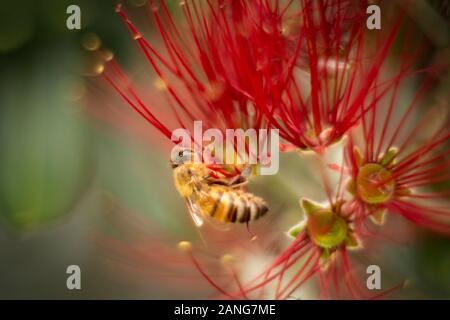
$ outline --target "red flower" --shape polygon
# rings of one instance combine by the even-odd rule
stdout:
[[[360,245],[354,232],[351,219],[351,212],[348,212],[344,202],[340,200],[327,205],[321,205],[303,198],[300,202],[304,215],[304,220],[289,230],[288,235],[294,239],[291,245],[279,255],[271,265],[246,289],[246,293],[266,287],[271,283],[275,283],[275,289],[272,299],[286,299],[295,294],[296,291],[314,276],[318,278],[321,290],[319,295],[323,298],[340,297],[347,294],[353,298],[362,297],[360,285],[353,277],[353,271],[350,264],[347,252],[349,248],[355,248]]]
[[[161,0],[158,6],[150,0],[151,15],[159,33],[159,41],[147,41],[127,16],[120,5],[117,9],[156,75],[156,86],[168,99],[166,104],[153,105],[144,101],[115,60],[111,61],[103,76],[131,107],[168,138],[176,127],[190,128],[195,120],[202,120],[205,128],[229,129],[276,128],[286,143],[285,149],[313,149],[319,153],[348,134],[343,166],[339,166],[341,177],[335,199],[331,195],[331,186],[325,185],[329,203],[320,205],[304,199],[300,202],[306,218],[288,232],[294,240],[269,267],[249,282],[242,282],[237,271],[231,267],[234,286],[218,284],[196,257],[190,243],[182,242],[179,247],[187,253],[202,276],[222,295],[229,298],[267,297],[285,300],[312,277],[317,277],[321,286],[321,297],[377,298],[381,296],[368,294],[355,276],[347,250],[358,247],[367,232],[366,225],[368,217],[381,225],[385,212],[398,213],[417,224],[450,235],[450,212],[447,202],[450,191],[432,191],[439,183],[448,183],[450,162],[448,147],[450,133],[445,120],[433,128],[431,135],[424,135],[432,124],[434,110],[417,122],[414,116],[421,98],[433,79],[427,78],[403,111],[398,99],[402,86],[410,75],[426,73],[413,68],[421,52],[422,46],[411,52],[412,34],[406,32],[404,45],[401,49],[399,69],[390,75],[381,71],[400,29],[403,19],[398,17],[376,40],[376,51],[369,40],[370,33],[366,29],[366,1],[337,0],[333,1],[311,0],[288,1],[284,7],[279,2],[231,0],[181,1],[180,6],[185,18],[176,24],[165,2]],[[347,187],[352,199],[345,197],[342,185],[344,174],[350,178]],[[169,108],[175,121],[162,120]]]
[[[384,39],[382,46],[370,55],[370,44],[366,38],[367,1],[288,1],[283,7],[280,2],[228,0],[207,1],[203,2],[183,1],[179,3],[185,17],[181,23],[176,23],[165,2],[161,0],[158,7],[153,0],[149,3],[155,24],[159,32],[159,38],[149,42],[131,22],[120,5],[116,8],[157,76],[156,86],[167,93],[167,107],[156,106],[144,101],[114,59],[103,75],[132,108],[169,138],[174,127],[190,128],[195,120],[202,120],[205,128],[231,129],[236,128],[277,128],[286,142],[285,149],[296,148],[313,148],[318,151],[337,141],[371,109],[376,107],[376,103],[385,93],[374,94],[380,71],[399,29],[401,19],[397,20]],[[162,120],[162,113],[167,114],[169,110],[177,122],[169,126],[170,120]]]
[[[296,69],[291,72],[287,72],[282,91],[271,92],[278,98],[272,100],[270,104],[259,104],[264,110],[270,125],[280,130],[280,136],[287,141],[286,150],[294,148],[312,148],[318,151],[340,139],[352,126],[356,125],[364,114],[375,107],[375,103],[384,93],[373,94],[380,77],[380,70],[397,35],[401,20],[397,20],[375,51],[368,40],[370,34],[366,26],[366,16],[367,1],[316,1],[304,0],[300,2],[299,19],[301,23],[295,45]],[[382,32],[376,29],[377,35]]]
[[[447,104],[431,107],[423,105],[422,99],[433,80],[433,74],[429,73],[406,106],[397,101],[406,78],[406,73],[401,71],[395,83],[388,87],[389,97],[385,103],[384,108],[380,106],[377,113],[374,109],[364,116],[362,124],[362,140],[358,140],[354,132],[346,148],[346,155],[345,159],[348,173],[351,178],[348,188],[354,196],[354,200],[358,208],[361,222],[369,218],[382,225],[386,212],[399,214],[416,224],[450,236],[450,218],[448,181],[450,180],[450,168],[449,153],[450,132],[448,125]],[[401,69],[410,62],[404,53],[402,57]],[[416,118],[424,112],[426,114]]]
[[[334,298],[369,299],[376,299],[381,298],[401,288],[404,283],[374,294],[367,288],[365,278],[358,274],[351,261],[349,250],[360,248],[361,241],[357,235],[354,223],[355,213],[352,206],[342,200],[326,205],[320,205],[306,199],[302,199],[301,204],[305,217],[303,221],[289,230],[288,235],[293,238],[293,242],[266,267],[249,281],[242,282],[239,271],[243,266],[236,263],[227,266],[231,268],[232,278],[225,281],[217,278],[208,273],[206,266],[201,263],[189,243],[180,243],[180,249],[187,252],[195,267],[211,286],[216,289],[220,298],[239,299],[284,299],[295,298],[306,283],[316,278],[320,287],[319,297],[326,299]]]
[[[231,129],[238,128],[268,128],[263,114],[257,103],[269,103],[260,101],[263,91],[267,89],[266,82],[279,77],[289,56],[289,39],[279,30],[287,20],[278,4],[273,8],[265,1],[254,2],[225,0],[209,1],[180,1],[180,9],[184,16],[183,21],[176,23],[165,2],[161,0],[157,6],[155,1],[150,1],[154,23],[159,31],[159,37],[148,41],[128,18],[121,5],[117,6],[117,11],[129,29],[157,76],[157,87],[168,94],[167,106],[152,105],[143,101],[117,63],[113,61],[105,71],[104,76],[133,109],[170,139],[172,129],[161,120],[161,113],[172,112],[177,121],[176,126],[184,128],[192,127],[194,121],[201,120],[205,128]],[[269,99],[267,91],[264,95]]]

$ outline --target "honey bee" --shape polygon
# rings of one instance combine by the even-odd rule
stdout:
[[[265,201],[261,198],[247,192],[243,189],[247,182],[248,169],[244,170],[241,174],[231,178],[215,178],[211,176],[211,170],[203,163],[189,163],[192,155],[192,151],[188,149],[181,149],[172,164],[175,185],[181,196],[186,199],[187,206],[190,214],[196,226],[200,227],[204,223],[203,217],[211,217],[221,222],[242,223],[247,223],[258,219],[267,213],[268,207]]]

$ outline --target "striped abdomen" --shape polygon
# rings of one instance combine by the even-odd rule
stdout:
[[[266,214],[268,210],[267,205],[263,199],[238,189],[232,189],[224,187],[211,187],[208,193],[198,200],[198,204],[202,208],[203,213],[216,219],[223,222],[238,222],[242,223],[246,222],[253,221]]]

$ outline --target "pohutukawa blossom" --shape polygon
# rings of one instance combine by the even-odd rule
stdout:
[[[277,79],[281,79],[296,61],[292,46],[292,37],[285,30],[295,17],[288,15],[290,4],[283,7],[276,0],[274,6],[265,1],[241,1],[222,0],[218,1],[181,1],[179,8],[185,18],[176,23],[165,1],[149,1],[153,21],[160,35],[148,39],[143,35],[128,17],[121,4],[117,6],[116,10],[128,28],[155,74],[154,85],[168,100],[164,105],[156,105],[143,99],[115,60],[109,62],[102,75],[132,108],[169,139],[174,128],[192,129],[194,121],[201,121],[204,129],[213,128],[222,130],[225,135],[225,129],[254,129],[269,128],[261,104],[268,105],[273,103],[274,84],[267,85]],[[279,92],[284,85],[280,82],[277,86]],[[172,119],[167,119],[167,114],[172,114]]]
[[[235,257],[233,266],[230,266],[229,255],[224,257],[223,262],[228,262],[227,267],[232,267],[232,275],[227,282],[208,274],[206,267],[199,262],[190,244],[185,242],[179,243],[179,248],[187,253],[200,273],[222,298],[241,299],[263,298],[268,299],[288,299],[297,295],[299,290],[308,282],[316,278],[320,287],[319,297],[327,299],[331,298],[374,299],[382,298],[404,286],[404,282],[383,291],[375,293],[371,293],[366,286],[365,278],[358,275],[356,270],[352,265],[348,250],[356,250],[362,247],[361,241],[355,231],[353,220],[355,216],[352,206],[348,205],[343,199],[331,204],[319,204],[303,198],[300,203],[304,213],[304,219],[288,231],[288,236],[293,239],[291,245],[281,252],[270,265],[247,282],[242,281]]]
[[[263,128],[267,126],[260,109],[255,107],[254,99],[264,87],[264,82],[268,79],[278,77],[282,71],[279,61],[287,58],[288,53],[283,51],[287,46],[288,40],[276,27],[282,24],[283,16],[280,12],[281,8],[272,9],[264,2],[222,1],[180,1],[180,9],[184,16],[183,22],[175,23],[165,1],[149,1],[155,24],[159,32],[159,37],[153,36],[149,41],[143,36],[129,19],[121,5],[117,6],[117,11],[129,29],[156,74],[155,86],[169,97],[168,106],[157,106],[144,103],[115,61],[111,64],[104,74],[107,79],[130,105],[153,125],[169,138],[171,130],[159,120],[157,113],[172,111],[178,122],[177,127],[190,127],[195,120],[202,120],[205,128]]]
[[[300,204],[304,213],[304,219],[288,231],[288,235],[293,238],[293,242],[274,262],[267,270],[257,285],[252,287],[265,286],[271,281],[276,281],[275,299],[286,299],[313,277],[318,279],[320,291],[319,297],[327,299],[332,298],[373,299],[381,298],[401,287],[403,283],[391,288],[375,294],[368,291],[363,277],[358,277],[355,269],[352,265],[348,250],[356,250],[362,248],[362,241],[358,234],[354,224],[355,215],[354,208],[342,198],[344,190],[338,190],[336,198],[332,203],[319,204],[305,198],[301,199]],[[305,259],[299,264],[300,259]],[[297,271],[293,270],[297,266]]]
[[[362,116],[376,106],[375,102],[383,96],[384,92],[380,91],[374,93],[380,79],[380,71],[397,36],[401,22],[400,17],[385,32],[378,32],[375,36],[379,45],[376,49],[370,42],[371,35],[366,26],[366,16],[367,1],[314,1],[304,0],[300,2],[298,36],[295,41],[296,64],[292,72],[287,72],[282,91],[272,90],[271,94],[277,97],[267,104],[261,104],[270,125],[280,130],[280,136],[286,140],[285,150],[298,149],[314,149],[318,151],[341,139],[350,128],[358,123]]]
[[[390,88],[390,97],[379,113],[372,111],[365,115],[362,124],[363,140],[358,140],[355,132],[346,147],[346,171],[350,178],[347,188],[354,196],[359,218],[363,222],[369,217],[378,224],[383,224],[386,213],[396,213],[417,224],[435,231],[450,235],[450,211],[448,207],[449,192],[447,184],[450,178],[450,167],[448,146],[450,141],[450,132],[448,126],[448,105],[427,106],[420,102],[432,82],[432,78],[429,74],[408,103],[404,106],[398,101],[405,78],[399,78],[396,84]],[[418,119],[417,116],[422,113],[426,113]]]
[[[131,108],[169,139],[176,128],[192,129],[195,121],[201,120],[205,129],[216,128],[225,133],[226,129],[278,129],[283,142],[283,150],[312,150],[320,155],[333,144],[341,140],[345,142],[343,163],[329,165],[340,172],[340,180],[334,197],[331,184],[325,183],[326,203],[320,204],[302,197],[303,220],[288,231],[290,243],[267,267],[249,280],[243,281],[239,271],[240,260],[234,255],[226,254],[220,259],[223,269],[217,270],[197,257],[199,250],[188,241],[179,242],[178,249],[187,255],[197,271],[222,297],[233,299],[265,298],[286,299],[296,294],[303,285],[313,279],[319,281],[321,298],[380,298],[402,285],[374,294],[368,292],[364,281],[358,277],[349,256],[363,251],[363,242],[370,240],[369,219],[382,226],[386,213],[396,213],[421,226],[450,235],[449,190],[440,190],[450,179],[450,162],[448,116],[443,107],[431,108],[421,103],[428,88],[433,84],[436,68],[416,69],[424,45],[414,46],[412,29],[405,30],[401,14],[385,22],[381,31],[369,31],[366,27],[368,1],[337,0],[257,1],[231,0],[180,1],[178,9],[182,15],[182,20],[177,22],[164,0],[156,1],[150,0],[148,8],[157,32],[147,38],[130,19],[120,4],[116,9],[152,70],[149,86],[167,99],[164,103],[151,101],[143,95],[114,59],[108,61],[102,75]],[[218,183],[225,180],[241,182],[242,167],[210,165],[206,168],[216,173],[198,174]],[[412,75],[425,76],[424,81],[405,106],[400,100]],[[399,51],[397,70],[387,62],[394,49]],[[224,218],[237,201],[232,200],[223,205]],[[241,183],[225,185],[241,189]],[[208,196],[211,189],[205,188],[202,192]],[[425,116],[419,117],[425,109]]]
[[[276,263],[282,262],[281,269],[286,268],[291,260],[296,261],[303,252],[309,256],[301,268],[287,283],[284,288],[277,290],[277,298],[286,298],[293,293],[312,275],[318,275],[320,281],[321,291],[320,295],[325,298],[342,293],[340,288],[343,284],[348,293],[358,295],[354,292],[360,291],[361,284],[357,285],[357,281],[354,280],[348,258],[347,250],[359,248],[360,244],[352,224],[352,214],[346,206],[344,200],[339,200],[331,204],[322,205],[304,198],[299,202],[304,214],[304,219],[288,231],[288,235],[294,239],[293,243]],[[278,288],[282,287],[283,275],[278,280]],[[350,277],[341,284],[339,276]]]

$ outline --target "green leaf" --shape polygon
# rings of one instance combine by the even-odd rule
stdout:
[[[398,152],[397,148],[390,148],[382,158],[380,162],[380,163],[382,166],[386,166],[389,164],[390,164],[394,163],[394,159],[396,156]]]
[[[296,238],[301,231],[304,230],[304,229],[306,225],[304,221],[303,221],[299,223],[290,228],[287,233],[290,237],[295,238]]]
[[[310,216],[312,214],[316,211],[322,209],[322,206],[306,198],[301,198],[300,201],[300,205],[304,212],[306,216]]]

